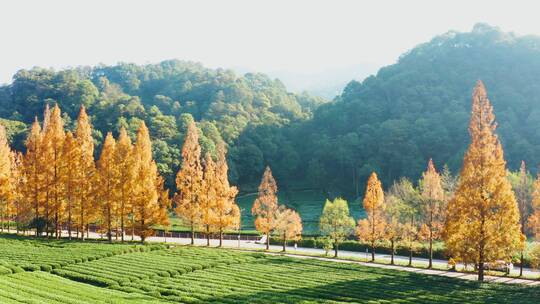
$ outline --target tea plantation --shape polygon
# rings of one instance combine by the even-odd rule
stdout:
[[[260,253],[211,248],[160,245],[110,244],[98,242],[56,241],[0,235],[0,303],[535,303],[540,296],[540,288],[475,282],[339,263],[265,255]]]

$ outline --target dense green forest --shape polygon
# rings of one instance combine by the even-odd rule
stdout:
[[[64,112],[67,126],[71,129],[81,103],[88,107],[95,129],[95,141],[99,145],[107,131],[116,132],[121,125],[126,126],[133,136],[140,120],[144,120],[149,127],[153,141],[153,150],[161,172],[171,187],[180,161],[180,149],[187,122],[194,118],[201,129],[203,149],[212,151],[220,137],[229,144],[230,180],[246,189],[258,183],[265,165],[271,166],[281,188],[293,187],[320,188],[353,197],[364,191],[361,187],[372,170],[377,171],[385,187],[400,175],[418,179],[431,156],[438,168],[447,163],[454,173],[458,170],[468,142],[467,127],[470,111],[471,90],[478,79],[482,79],[488,88],[499,124],[498,131],[504,146],[509,167],[516,170],[523,158],[533,170],[540,161],[540,133],[536,130],[540,123],[540,37],[514,35],[480,23],[469,33],[448,32],[414,48],[401,56],[396,64],[382,68],[377,74],[361,82],[353,81],[331,102],[305,94],[291,94],[281,82],[260,74],[237,75],[229,70],[212,70],[195,63],[172,60],[150,65],[119,64],[114,66],[83,67],[58,71],[40,68],[20,71],[14,75],[12,83],[0,87],[0,116],[16,149],[23,150],[27,126],[46,105],[58,102]]]

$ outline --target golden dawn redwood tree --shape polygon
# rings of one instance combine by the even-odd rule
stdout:
[[[73,230],[75,203],[75,198],[79,189],[80,179],[78,179],[78,172],[80,164],[80,148],[72,132],[67,132],[66,135],[62,153],[63,161],[62,173],[64,180],[63,187],[66,212],[66,221],[69,239],[72,239]]]
[[[94,156],[94,142],[92,136],[92,127],[84,106],[81,106],[77,122],[77,126],[75,132],[75,137],[80,149],[80,159],[79,168],[77,171],[77,179],[80,181],[76,195],[76,208],[78,216],[77,235],[80,233],[81,239],[85,239],[84,233],[88,230],[88,225],[90,218],[94,213],[94,184],[96,172]]]
[[[332,201],[326,200],[320,220],[319,226],[322,234],[327,236],[332,240],[334,247],[334,257],[338,257],[338,250],[339,244],[354,232],[355,223],[354,218],[350,215],[348,205],[346,200],[340,198],[336,198]]]
[[[101,218],[106,226],[108,242],[112,242],[113,223],[115,222],[115,217],[117,205],[118,177],[118,170],[116,160],[115,158],[116,144],[111,132],[108,132],[104,141],[100,157],[97,163],[98,183],[97,188],[99,192],[98,196],[100,204]]]
[[[274,232],[283,243],[283,252],[287,251],[286,250],[287,241],[290,240],[298,241],[301,237],[302,231],[302,222],[299,213],[295,211],[284,206],[280,206],[277,213],[276,222]]]
[[[8,228],[10,223],[10,203],[12,199],[13,188],[11,176],[12,172],[12,167],[11,150],[8,141],[5,127],[0,124],[0,226],[3,232],[4,228],[4,220],[8,220],[7,221]]]
[[[512,255],[521,247],[523,240],[519,225],[519,210],[509,181],[506,176],[506,164],[504,159],[502,146],[495,132],[496,126],[494,113],[483,84],[480,80],[475,87],[472,99],[472,113],[469,128],[471,142],[465,154],[459,182],[455,195],[448,205],[445,233],[446,247],[452,257],[458,261],[473,261],[478,267],[478,280],[483,281],[485,263],[497,260],[510,260]]]
[[[63,218],[64,205],[63,194],[63,186],[64,180],[62,167],[64,166],[63,149],[65,138],[64,124],[61,115],[60,107],[56,104],[51,113],[45,129],[44,127],[43,146],[43,163],[48,182],[47,188],[49,189],[45,203],[46,228],[49,224],[49,219],[53,216],[55,235],[59,239],[61,232],[61,225]],[[46,229],[48,234],[48,229]]]
[[[202,192],[200,198],[200,209],[201,213],[200,224],[204,227],[205,231],[205,235],[207,240],[207,246],[210,246],[210,235],[212,228],[212,223],[216,221],[214,218],[215,214],[214,210],[217,196],[216,197],[216,193],[218,185],[217,184],[218,182],[216,174],[216,166],[215,162],[212,158],[211,154],[207,152],[204,159],[203,182]]]
[[[194,233],[195,229],[199,224],[201,211],[200,202],[203,189],[203,170],[201,162],[201,148],[199,142],[199,137],[197,128],[194,121],[191,121],[186,132],[185,139],[182,149],[182,162],[181,167],[176,177],[177,192],[174,198],[177,206],[175,210],[178,216],[190,227],[191,235],[191,244],[194,245]]]
[[[213,225],[219,234],[219,245],[221,248],[223,241],[223,234],[224,230],[238,228],[240,221],[240,210],[238,206],[235,202],[235,198],[238,192],[237,188],[233,186],[230,186],[228,179],[228,167],[226,159],[226,151],[224,143],[222,141],[218,146],[217,150],[218,158],[216,164],[216,199],[214,207]]]
[[[23,158],[23,173],[24,177],[23,184],[23,198],[25,202],[32,205],[33,213],[33,219],[34,225],[37,225],[39,219],[41,214],[40,212],[41,204],[41,186],[40,188],[43,173],[41,169],[41,164],[40,160],[42,141],[41,127],[36,117],[31,127],[26,140],[26,152]],[[37,237],[40,231],[37,226],[36,226],[35,234]]]
[[[276,219],[278,208],[278,201],[277,192],[278,190],[276,182],[272,174],[270,167],[266,167],[265,171],[258,189],[258,196],[252,207],[252,213],[255,218],[255,226],[258,231],[264,233],[266,236],[266,250],[269,250],[270,240],[270,235],[274,229],[276,224]]]
[[[376,172],[372,172],[367,182],[364,200],[363,201],[363,206],[368,218],[359,220],[356,232],[359,239],[370,243],[371,245],[372,262],[375,260],[375,243],[383,239],[385,230],[384,203],[384,194],[381,183],[378,179]]]
[[[143,243],[148,237],[153,234],[153,226],[162,224],[167,218],[167,209],[159,204],[159,199],[160,193],[158,189],[159,183],[159,175],[157,170],[157,166],[152,156],[151,143],[148,129],[143,121],[140,126],[137,133],[137,137],[134,149],[135,169],[136,167],[133,200],[133,207],[136,231]]]
[[[444,198],[444,192],[441,181],[441,177],[435,168],[432,159],[429,159],[427,170],[422,174],[422,178],[420,182],[421,198],[421,208],[423,221],[423,229],[426,233],[424,238],[429,242],[429,259],[428,268],[431,269],[433,265],[433,241],[440,238],[444,224],[446,208]]]
[[[120,223],[121,237],[121,241],[124,242],[125,231],[129,213],[132,209],[132,200],[134,184],[135,168],[132,142],[125,129],[123,126],[120,130],[115,152],[115,161],[118,168],[118,183],[117,202],[118,206],[117,211],[117,217]]]
[[[32,215],[32,206],[29,202],[25,200],[24,195],[24,184],[25,180],[23,164],[23,153],[14,151],[11,154],[11,177],[12,191],[11,202],[16,223],[16,232],[19,233],[21,226],[26,227],[30,223]]]

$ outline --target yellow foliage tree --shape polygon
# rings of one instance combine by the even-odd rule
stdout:
[[[300,215],[295,211],[284,206],[280,206],[277,213],[276,219],[276,223],[274,233],[282,240],[283,244],[283,252],[287,251],[286,250],[287,241],[290,240],[298,241],[301,237],[302,231],[302,223]]]
[[[38,236],[40,232],[37,226],[37,223],[40,217],[41,195],[40,196],[41,191],[40,187],[42,178],[42,172],[40,167],[41,143],[42,139],[41,128],[36,116],[26,140],[26,153],[23,159],[23,173],[24,177],[23,182],[23,196],[25,201],[32,205],[34,218],[33,221],[36,226],[35,235]]]
[[[200,159],[201,155],[201,148],[199,144],[199,136],[195,122],[191,121],[186,132],[185,139],[182,149],[182,162],[181,167],[176,177],[177,192],[174,198],[177,205],[175,210],[178,216],[190,227],[191,235],[191,244],[194,245],[194,232],[197,225],[199,225],[201,211],[200,202],[203,189],[203,170]]]
[[[132,200],[135,172],[135,168],[133,156],[133,146],[130,138],[127,134],[126,130],[122,127],[120,131],[115,151],[115,161],[118,168],[118,184],[119,190],[117,194],[118,205],[117,212],[117,217],[120,222],[121,237],[121,241],[124,242],[125,229],[125,225],[129,211],[132,210]]]
[[[204,163],[203,178],[203,189],[202,194],[200,197],[200,206],[201,216],[200,223],[205,229],[205,234],[207,241],[207,246],[210,246],[210,236],[212,225],[215,221],[214,217],[215,215],[214,209],[217,196],[216,194],[218,179],[217,181],[216,169],[216,165],[210,153],[208,151],[205,155]]]
[[[12,194],[13,188],[11,175],[12,167],[11,150],[9,145],[5,128],[3,125],[0,125],[0,225],[2,232],[4,229],[4,221],[7,220],[8,229],[9,231],[11,207],[10,203],[12,199]]]
[[[506,165],[503,155],[503,150],[495,131],[496,127],[494,114],[483,83],[479,81],[474,90],[472,101],[472,113],[469,128],[471,142],[465,155],[458,185],[455,195],[448,205],[445,233],[446,248],[456,261],[473,261],[478,267],[478,281],[484,281],[484,263],[498,260],[510,260],[513,253],[521,247],[523,239],[519,225],[519,210],[510,183],[506,177]]]
[[[151,143],[148,129],[143,121],[140,126],[137,133],[137,137],[134,149],[135,177],[133,200],[133,207],[136,232],[140,237],[143,243],[148,237],[153,234],[152,226],[163,224],[167,218],[167,211],[165,207],[159,204],[160,191],[158,191],[159,181],[159,177],[156,164],[152,156]]]
[[[77,173],[77,177],[80,181],[76,197],[78,218],[77,235],[80,233],[81,238],[84,242],[85,237],[83,232],[88,231],[88,223],[95,211],[93,199],[95,175],[94,144],[92,136],[92,127],[84,106],[81,106],[77,122],[77,126],[75,132],[75,137],[80,149],[80,165]]]
[[[258,231],[264,233],[266,236],[266,250],[269,250],[270,236],[271,232],[274,230],[276,223],[276,217],[278,209],[277,185],[272,175],[270,167],[266,167],[265,171],[258,189],[258,196],[252,207],[252,213],[255,218],[255,226]]]
[[[219,233],[219,240],[220,238],[219,246],[222,247],[223,237],[223,233],[225,229],[231,229],[238,228],[240,221],[240,210],[238,206],[235,202],[235,198],[238,192],[237,188],[233,186],[230,186],[228,179],[228,167],[226,159],[226,150],[224,144],[220,143],[217,150],[218,153],[218,157],[216,165],[216,199],[214,207],[213,225]]]
[[[429,159],[427,170],[422,174],[422,178],[420,182],[422,210],[424,230],[427,231],[425,238],[429,243],[429,259],[428,268],[431,269],[433,265],[433,241],[440,238],[444,224],[445,219],[444,218],[446,210],[443,186],[442,188],[441,178],[434,165],[432,159]]]
[[[368,180],[365,195],[363,202],[363,206],[368,218],[359,220],[356,233],[359,239],[370,243],[371,245],[372,262],[375,260],[375,243],[384,238],[385,228],[384,205],[384,194],[381,183],[378,179],[376,172],[372,172]]]
[[[61,229],[61,224],[64,206],[63,202],[63,187],[64,179],[61,168],[64,166],[63,161],[64,159],[62,155],[65,136],[64,125],[58,105],[55,105],[51,113],[44,132],[43,139],[43,162],[44,172],[47,176],[47,183],[46,188],[48,189],[45,204],[46,232],[49,232],[48,226],[52,213],[54,216],[54,225],[56,239],[60,237]]]
[[[63,159],[63,172],[62,174],[64,178],[64,197],[67,216],[66,221],[69,239],[71,239],[74,219],[74,212],[75,198],[78,191],[81,180],[78,177],[78,173],[81,157],[80,155],[81,151],[79,146],[71,132],[67,132],[66,135],[62,153]]]
[[[117,194],[119,186],[118,181],[118,170],[115,157],[116,143],[111,132],[108,132],[104,141],[100,157],[97,163],[99,198],[101,213],[101,217],[106,225],[108,242],[112,242],[112,236],[113,222],[114,224],[117,205]]]

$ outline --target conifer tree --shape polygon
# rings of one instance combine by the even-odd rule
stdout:
[[[135,166],[133,158],[133,148],[130,137],[127,134],[126,130],[122,127],[120,130],[115,152],[115,161],[118,168],[118,184],[119,190],[117,194],[118,196],[117,201],[118,199],[117,217],[120,221],[121,241],[124,242],[125,226],[129,211],[132,210],[132,200],[135,172]]]
[[[230,229],[237,228],[240,222],[240,210],[238,206],[235,202],[235,198],[238,192],[237,188],[233,186],[230,186],[228,179],[228,167],[226,159],[226,151],[224,143],[220,142],[217,149],[218,158],[216,165],[216,200],[214,208],[214,216],[212,217],[214,221],[212,224],[216,229],[218,231],[220,240],[219,245],[221,248],[223,240],[223,233],[225,229]]]
[[[384,206],[384,194],[381,183],[378,179],[376,172],[372,172],[367,182],[365,196],[363,201],[363,205],[368,218],[359,220],[356,233],[360,240],[368,241],[371,245],[372,262],[375,260],[375,243],[383,238],[385,229]]]
[[[266,250],[269,250],[270,236],[271,232],[274,230],[276,223],[276,219],[278,208],[277,185],[272,175],[270,167],[266,167],[265,171],[258,189],[258,196],[253,205],[252,209],[252,213],[255,218],[255,226],[258,231],[264,233],[266,236]]]
[[[201,148],[199,144],[199,135],[195,124],[192,120],[188,126],[182,150],[182,162],[181,167],[176,177],[177,192],[174,199],[177,205],[176,210],[177,215],[190,227],[191,235],[191,244],[194,245],[194,235],[195,227],[199,224],[201,211],[200,204],[200,198],[202,194],[203,170],[201,163]]]
[[[34,218],[33,221],[36,226],[35,236],[38,236],[39,232],[37,226],[40,216],[41,197],[40,195],[41,191],[40,187],[43,173],[41,169],[40,154],[41,156],[41,145],[42,139],[41,128],[36,117],[27,137],[26,144],[26,153],[24,156],[23,166],[24,184],[23,194],[24,200],[32,205]]]
[[[69,239],[71,239],[74,220],[75,200],[81,181],[78,177],[78,171],[80,166],[81,154],[80,156],[81,151],[79,145],[71,132],[67,132],[66,135],[62,154],[63,158],[63,164],[64,190],[64,195],[66,211],[67,216],[66,221]]]
[[[12,211],[15,217],[16,227],[16,232],[19,233],[21,225],[25,226],[30,222],[31,216],[32,207],[30,203],[24,199],[24,191],[23,193],[25,179],[24,175],[23,166],[23,156],[21,152],[12,151],[11,156],[11,176],[12,194],[11,199]]]
[[[156,164],[152,157],[151,143],[148,129],[143,121],[140,126],[137,133],[137,137],[134,149],[135,177],[133,200],[133,206],[135,225],[137,233],[140,237],[143,243],[149,235],[150,237],[153,233],[152,227],[162,223],[167,217],[165,208],[159,204],[159,194],[158,187],[159,177]]]
[[[442,187],[441,178],[434,165],[432,159],[429,159],[427,170],[422,175],[422,180],[420,181],[422,210],[424,230],[427,232],[425,237],[429,243],[429,261],[428,268],[431,269],[433,265],[433,242],[435,239],[439,239],[445,221],[444,216],[446,211],[446,207],[444,204],[444,191]]]
[[[203,178],[203,189],[202,194],[200,197],[200,203],[201,215],[200,224],[204,227],[205,231],[205,235],[207,240],[207,246],[210,246],[210,235],[213,222],[215,222],[214,218],[215,214],[215,208],[217,184],[218,182],[216,174],[216,165],[210,153],[208,151],[205,155],[204,163]]]
[[[445,244],[452,257],[457,261],[474,261],[478,268],[478,281],[484,281],[484,263],[502,259],[510,260],[513,253],[520,248],[522,239],[519,224],[519,210],[510,183],[506,177],[505,161],[501,144],[495,132],[496,127],[494,114],[483,83],[479,81],[474,90],[472,101],[472,113],[469,128],[471,142],[465,154],[459,182],[455,195],[448,205],[447,218],[445,230]]]
[[[79,223],[77,228],[81,235],[83,242],[85,238],[84,234],[85,230],[87,231],[89,222],[93,207],[92,195],[94,191],[93,186],[93,182],[95,178],[94,143],[92,136],[92,127],[84,106],[81,106],[77,122],[77,127],[75,132],[75,136],[80,149],[80,163],[77,177],[80,181],[76,199],[77,203],[78,219]]]
[[[354,218],[350,215],[348,205],[346,200],[339,198],[337,198],[332,201],[326,200],[320,220],[320,229],[322,234],[331,238],[334,246],[334,257],[338,257],[338,251],[339,245],[343,240],[354,232],[355,223]]]
[[[46,227],[48,228],[48,223],[52,213],[54,217],[55,232],[56,238],[60,238],[60,226],[62,218],[63,207],[63,178],[61,169],[63,165],[63,146],[65,138],[64,124],[61,115],[60,109],[56,103],[52,111],[43,136],[43,158],[44,172],[48,177],[48,183],[46,186],[49,191],[45,203],[45,207]],[[49,229],[46,229],[48,234]]]
[[[116,200],[118,188],[118,174],[115,157],[116,143],[111,132],[108,132],[104,141],[100,157],[97,163],[99,198],[101,213],[101,218],[106,226],[107,232],[107,237],[109,242],[112,242],[112,227],[114,220],[115,222],[114,216],[116,213]]]
[[[4,220],[7,220],[8,229],[9,231],[10,218],[9,220],[10,208],[10,203],[12,194],[13,186],[12,188],[11,169],[12,162],[11,157],[11,150],[9,145],[5,128],[3,125],[0,125],[0,225],[2,232],[4,229]]]
[[[299,214],[295,211],[284,206],[280,206],[277,213],[276,220],[276,226],[274,231],[277,236],[282,240],[283,244],[283,252],[287,251],[286,250],[287,241],[290,240],[298,241],[300,239],[302,232],[302,222]]]

